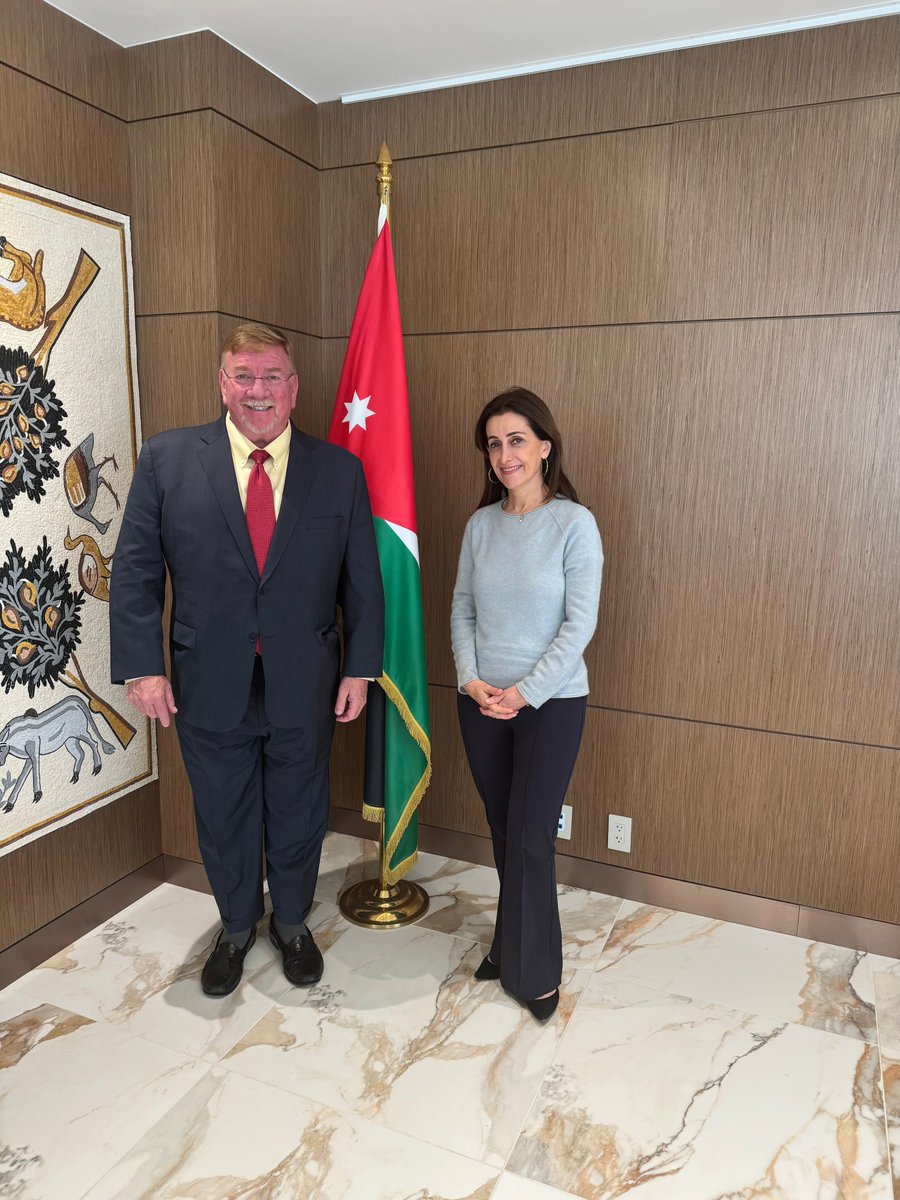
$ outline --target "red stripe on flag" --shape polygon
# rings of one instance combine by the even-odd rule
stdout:
[[[351,329],[328,440],[353,452],[363,463],[374,516],[416,531],[412,452],[410,432],[406,374],[398,298],[389,225],[385,224],[375,243],[365,275]],[[351,430],[346,419],[354,394],[366,403],[371,415],[365,417],[365,429],[360,424]]]

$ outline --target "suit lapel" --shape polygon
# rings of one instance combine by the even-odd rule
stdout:
[[[209,429],[208,435],[204,435],[204,443],[197,452],[202,467],[205,472],[231,532],[243,557],[254,577],[258,577],[258,571],[236,480],[230,443],[223,418]]]
[[[272,540],[263,570],[263,579],[268,578],[275,569],[292,535],[298,519],[306,502],[319,469],[319,461],[312,442],[307,439],[292,424],[290,450],[281,504]]]

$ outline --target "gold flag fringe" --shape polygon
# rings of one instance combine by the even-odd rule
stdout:
[[[395,683],[384,673],[377,681],[400,715],[409,733],[426,758],[426,768],[416,785],[390,838],[384,847],[383,875],[386,883],[393,884],[399,881],[417,861],[417,851],[395,867],[388,866],[399,844],[429,785],[432,772],[430,739],[412,713],[403,695]],[[363,804],[362,816],[367,820],[380,821],[384,819],[384,808]]]

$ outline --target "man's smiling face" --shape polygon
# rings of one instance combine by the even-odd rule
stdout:
[[[259,447],[264,447],[280,435],[288,425],[291,410],[295,407],[298,385],[298,381],[291,361],[281,346],[265,346],[254,349],[250,348],[224,354],[219,380],[223,402],[236,426],[245,437]],[[242,376],[254,379],[250,386],[240,380]]]

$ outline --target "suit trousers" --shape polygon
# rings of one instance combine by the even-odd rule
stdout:
[[[334,714],[323,713],[316,728],[277,728],[268,721],[265,708],[265,680],[262,659],[257,657],[247,709],[238,727],[225,733],[204,731],[176,716],[176,724],[183,758],[193,794],[200,851],[225,930],[235,933],[253,926],[264,913],[262,862],[264,852],[267,876],[274,914],[285,924],[303,924],[312,905],[328,817],[330,751],[334,729]]]
[[[526,707],[508,721],[481,715],[477,703],[465,694],[458,694],[458,708],[462,737],[474,781],[484,803],[501,887],[490,958],[499,966],[502,987],[521,1001],[528,1001],[559,987],[562,971],[562,945],[556,885],[555,844],[560,813],[581,743],[587,707],[587,697],[551,699],[538,708]]]

